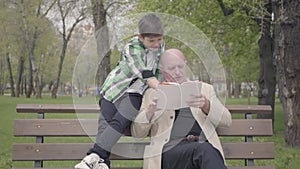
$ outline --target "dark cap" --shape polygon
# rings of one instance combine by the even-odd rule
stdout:
[[[140,20],[138,25],[139,33],[140,34],[146,34],[146,33],[163,35],[163,27],[160,18],[154,14],[151,13],[146,15]]]

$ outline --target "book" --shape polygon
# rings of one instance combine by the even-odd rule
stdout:
[[[202,81],[188,81],[180,84],[167,82],[169,83],[167,83],[159,84],[158,88],[150,94],[150,99],[156,98],[158,99],[157,104],[157,108],[160,109],[171,109],[173,110],[188,107],[187,101],[189,101],[194,97],[192,96],[199,95],[201,92]]]

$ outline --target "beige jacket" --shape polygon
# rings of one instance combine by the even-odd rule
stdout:
[[[148,89],[144,96],[143,101],[140,112],[133,123],[132,122],[131,131],[132,135],[137,138],[143,138],[147,136],[150,130],[151,141],[150,144],[145,147],[144,157],[144,169],[161,169],[161,156],[163,147],[169,140],[172,127],[175,117],[175,110],[156,111],[151,121],[149,122],[146,117],[147,108],[150,102],[149,95],[154,89]],[[223,157],[224,159],[224,154],[221,145],[220,141],[215,129],[218,127],[229,127],[232,121],[230,112],[226,109],[217,97],[214,91],[213,86],[203,82],[202,87],[202,92],[210,101],[210,110],[208,115],[206,115],[198,108],[191,107],[192,114],[200,126],[206,137],[209,142],[217,149],[218,149]]]

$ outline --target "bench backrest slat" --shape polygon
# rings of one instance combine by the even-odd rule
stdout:
[[[98,105],[96,104],[18,104],[15,110],[19,113],[35,113],[39,112],[48,113],[98,113],[100,109]],[[243,114],[247,113],[258,114],[270,114],[272,111],[271,107],[267,105],[226,105],[226,108],[233,114]]]
[[[97,129],[97,120],[81,119],[83,120],[71,119],[15,119],[14,134],[16,136],[95,136]],[[271,119],[234,119],[230,128],[219,128],[217,133],[221,136],[271,136],[273,133]],[[129,129],[124,135],[130,135]]]
[[[17,104],[16,111],[19,113],[36,113],[40,112],[47,113],[99,113],[100,107],[99,109],[99,105],[95,104]]]

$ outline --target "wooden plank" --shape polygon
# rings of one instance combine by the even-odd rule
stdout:
[[[88,150],[94,145],[91,143],[17,143],[13,145],[12,156],[12,161],[22,161],[43,160],[79,160],[83,158]],[[143,143],[139,142],[137,143],[119,143],[114,146],[112,150],[112,153],[110,157],[113,160],[142,160],[145,145],[149,143]]]
[[[13,148],[12,159],[14,161],[49,160],[78,160],[82,159],[86,152],[92,147],[92,143],[31,143],[21,144],[23,143],[13,144]],[[222,143],[226,160],[227,159],[274,159],[274,143],[268,142],[251,142],[247,143],[243,142],[239,142],[235,143]],[[140,142],[136,143],[119,143],[115,145],[112,151],[111,159],[141,160],[143,155],[144,147],[147,143],[143,143]]]
[[[35,113],[39,112],[48,113],[98,113],[100,109],[98,105],[96,104],[17,104],[16,111],[19,113]],[[258,114],[270,114],[272,111],[271,106],[267,105],[225,105],[229,110],[232,114],[243,114],[247,113]]]
[[[220,136],[271,136],[273,135],[272,120],[270,119],[233,119],[232,121],[232,125],[228,128],[218,128],[217,131]]]
[[[272,109],[270,105],[225,105],[226,108],[233,114],[243,114],[247,113],[256,114],[270,114],[272,111]]]
[[[17,104],[16,111],[19,113],[43,113],[99,113],[100,107],[99,109],[99,105],[95,104]]]
[[[275,167],[271,166],[245,166],[233,167],[229,166],[228,169],[276,169]],[[73,168],[14,168],[16,167],[12,168],[13,169],[75,169]],[[142,167],[129,167],[131,168],[127,167],[129,168],[123,167],[113,167],[110,169],[142,169]]]
[[[95,136],[97,132],[97,124],[98,124],[97,120],[87,119],[79,119],[81,120],[75,119],[16,119],[14,125],[14,135],[17,136]],[[233,119],[232,124],[229,128],[220,128],[217,130],[220,136],[270,136],[273,134],[272,125],[272,121],[269,119]],[[131,131],[127,128],[125,135],[129,136]]]
[[[229,166],[228,169],[277,169],[273,166],[237,166],[235,167]],[[75,169],[73,168],[11,168],[14,169]],[[127,167],[129,168],[123,167],[113,167],[110,169],[142,169],[142,167]]]
[[[58,167],[52,168],[46,168],[48,167],[44,168],[18,168],[14,167],[11,169],[75,169],[73,168],[56,168]],[[144,169],[141,167],[113,167],[110,169]],[[256,169],[260,169],[260,168],[258,168]],[[265,168],[261,168],[263,169],[265,169]],[[266,169],[268,169],[270,168],[266,168]]]
[[[236,143],[232,142],[230,143],[222,143],[224,154],[226,159],[273,159],[275,158],[275,154],[274,149],[275,151],[274,143],[272,142],[244,142]]]
[[[230,166],[230,167],[227,168],[230,169],[277,169],[273,166],[238,166],[234,167]]]
[[[92,120],[84,119],[86,120],[70,119],[16,119],[14,125],[14,136],[86,136],[91,135],[95,136],[97,132],[98,127],[97,126],[97,120]]]
[[[12,169],[75,169],[73,168],[56,168],[58,167],[52,168],[46,168],[48,167],[42,168],[17,168],[13,167]],[[113,167],[110,169],[144,169],[141,167]],[[267,167],[266,169],[268,169]]]

